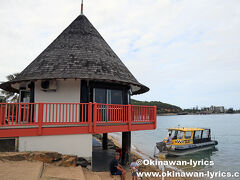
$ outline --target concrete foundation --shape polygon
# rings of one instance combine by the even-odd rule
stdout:
[[[70,155],[77,155],[78,157],[82,157],[89,161],[91,161],[92,157],[92,135],[90,134],[77,134],[75,135],[69,135],[39,136],[19,137],[19,150],[20,152],[27,151],[52,151]]]

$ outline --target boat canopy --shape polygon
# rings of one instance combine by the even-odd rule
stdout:
[[[208,130],[210,129],[202,128],[188,128],[181,127],[177,128],[168,128],[168,130],[172,130],[181,131],[187,132],[185,131],[197,131]]]

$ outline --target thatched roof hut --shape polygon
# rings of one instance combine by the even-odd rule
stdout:
[[[138,82],[136,79],[111,48],[99,33],[84,15],[80,15],[44,50],[34,61],[33,61],[13,80],[1,84],[0,88],[9,91],[18,92],[19,90],[17,84],[24,82],[33,82],[37,80],[64,79],[72,79],[91,80],[125,85],[130,86],[133,94],[140,94],[148,91],[149,88]]]

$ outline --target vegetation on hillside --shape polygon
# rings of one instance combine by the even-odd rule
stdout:
[[[182,109],[180,107],[173,105],[165,103],[158,101],[141,101],[132,99],[131,102],[132,105],[140,105],[153,106],[157,106],[157,114],[172,113],[177,113],[182,112]]]
[[[19,95],[16,93],[10,92],[3,90],[1,90],[0,93],[0,102],[11,102],[15,103],[18,102]],[[16,76],[20,73],[14,73],[16,74],[11,74],[6,77],[8,81],[10,81],[16,78]]]
[[[0,103],[5,103],[6,101],[6,100],[4,96],[0,96]]]

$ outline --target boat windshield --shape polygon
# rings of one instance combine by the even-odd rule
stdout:
[[[171,134],[171,138],[174,139],[176,139],[173,137],[176,137],[176,133],[178,133],[174,130],[170,130],[169,129],[168,134]]]
[[[184,135],[184,132],[182,131],[178,131],[177,135],[177,139],[183,139]]]
[[[201,139],[201,135],[202,131],[195,131],[194,138],[195,139]]]
[[[186,131],[185,134],[185,139],[190,139],[192,135],[192,131]]]

